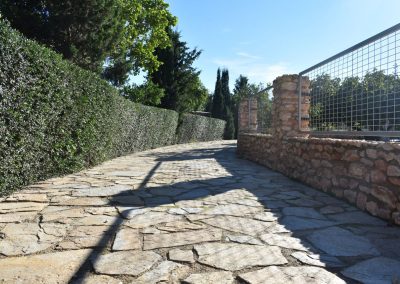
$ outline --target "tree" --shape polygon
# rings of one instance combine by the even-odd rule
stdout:
[[[201,82],[199,77],[200,73],[193,65],[194,61],[200,56],[201,51],[195,48],[191,50],[183,40],[182,42],[180,32],[169,30],[170,45],[166,48],[157,48],[155,54],[162,65],[155,71],[149,73],[148,77],[151,81],[164,89],[166,94],[161,100],[161,107],[175,110],[179,112],[185,112],[195,110],[199,108],[204,108],[208,94],[207,90]]]
[[[211,115],[212,113],[212,117],[223,119],[224,110],[224,106],[222,90],[221,79],[221,72],[219,68],[217,71],[217,76],[215,88],[213,97]]]
[[[225,109],[230,109],[231,105],[231,95],[229,87],[229,72],[227,69],[223,69],[222,71],[221,80],[221,89],[223,97],[224,105]],[[227,115],[227,111],[225,110],[224,109],[224,113],[225,117]]]
[[[141,68],[148,70],[156,69],[160,64],[153,52],[158,47],[164,48],[169,43],[166,28],[175,24],[176,19],[168,10],[168,5],[162,0],[92,0],[70,1],[48,0],[1,0],[0,5],[0,12],[10,22],[12,26],[20,31],[27,37],[38,41],[58,51],[67,59],[86,69],[102,74],[105,60],[107,59],[107,67],[104,75],[116,85],[120,85],[127,80],[128,73],[137,74]]]
[[[248,78],[242,75],[240,75],[236,80],[235,82],[232,99],[232,111],[234,119],[235,131],[234,137],[237,138],[238,132],[238,112],[239,104],[242,99],[250,96],[251,92]]]
[[[161,99],[165,94],[164,90],[155,84],[151,81],[147,81],[143,84],[139,86],[134,84],[129,86],[125,86],[121,91],[121,95],[125,97],[134,102],[139,103],[146,105],[153,106],[157,106],[161,103]]]

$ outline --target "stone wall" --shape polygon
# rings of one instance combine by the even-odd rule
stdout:
[[[301,131],[296,117],[298,111],[294,96],[298,99],[296,92],[297,76],[283,76],[274,81],[274,91],[273,124],[272,135],[266,135],[250,133],[240,133],[238,139],[238,155],[261,164],[278,171],[288,176],[341,198],[372,214],[400,225],[400,144],[383,142],[355,140],[320,138],[310,138],[308,132]],[[306,113],[302,113],[303,119],[303,127],[307,127]],[[302,80],[305,84],[309,84],[308,80]],[[302,103],[307,104],[307,96]],[[305,91],[308,86],[301,86]]]
[[[241,133],[255,133],[257,130],[258,123],[257,118],[257,99],[254,97],[249,97],[251,98],[246,98],[241,101],[239,105],[238,112],[238,132]]]

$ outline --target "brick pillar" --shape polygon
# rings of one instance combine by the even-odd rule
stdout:
[[[241,100],[239,104],[238,115],[238,123],[239,133],[256,133],[258,124],[257,117],[258,108],[257,103],[257,98],[249,97],[251,98],[245,98]]]
[[[310,100],[309,96],[310,90],[309,91],[310,82],[308,77],[302,77],[301,84],[302,91],[301,102],[301,129],[298,120],[299,108],[298,83],[299,79],[299,75],[284,75],[275,79],[273,83],[273,93],[274,97],[272,113],[272,133],[274,137],[280,140],[286,137],[308,137],[309,116]]]

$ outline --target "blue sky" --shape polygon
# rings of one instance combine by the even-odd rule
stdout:
[[[271,82],[277,76],[289,73],[297,73],[361,41],[400,22],[400,0],[306,0],[300,1],[288,0],[165,0],[170,6],[170,11],[179,18],[177,29],[182,33],[182,40],[186,41],[190,47],[197,47],[204,51],[194,65],[201,70],[201,78],[204,84],[209,90],[213,91],[218,67],[225,67],[229,69],[230,75],[230,84],[232,89],[235,79],[241,74],[249,77],[251,82]]]

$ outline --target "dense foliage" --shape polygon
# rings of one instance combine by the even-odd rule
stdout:
[[[328,74],[321,74],[311,81],[311,107],[310,111],[311,119],[311,127],[316,130],[347,130],[358,131],[362,130],[367,131],[400,131],[400,120],[399,116],[400,104],[400,80],[397,74],[386,74],[382,71],[375,70],[367,73],[362,77],[331,78]]]
[[[165,96],[165,90],[161,88],[157,85],[151,81],[147,81],[140,85],[133,84],[124,86],[120,91],[121,95],[134,102],[139,103],[146,105],[152,106],[156,106],[160,105],[162,96]]]
[[[178,129],[178,143],[187,143],[197,141],[205,141],[216,140],[221,139],[224,132],[225,126],[225,121],[218,119],[211,119],[211,118],[198,115],[188,114],[183,114],[181,119],[181,123]]]
[[[81,67],[100,73],[104,71],[104,76],[116,85],[122,85],[127,79],[129,74],[138,72],[141,67],[147,70],[156,69],[160,64],[154,53],[154,49],[166,47],[169,43],[169,38],[166,31],[168,27],[175,25],[177,19],[168,12],[168,5],[162,0],[87,0],[75,1],[41,0],[26,1],[14,0],[1,0],[0,5],[0,13],[11,22],[11,26],[22,32],[27,37],[38,41],[62,54],[64,58],[69,59]],[[107,58],[107,68],[103,71],[104,63]]]
[[[265,85],[261,83],[258,84],[250,83],[247,77],[240,75],[235,82],[232,99],[232,107],[234,115],[235,129],[235,138],[237,137],[238,127],[238,110],[240,101],[245,98],[252,97],[252,96],[256,98],[258,107],[257,108],[258,131],[262,133],[268,133],[272,120],[272,101],[267,90]]]
[[[178,122],[178,113],[174,111],[139,105],[132,102],[119,95],[116,89],[96,75],[62,59],[62,56],[30,40],[26,39],[0,20],[0,178],[0,196],[23,185],[52,176],[69,173],[114,157],[135,151],[167,145],[175,142]],[[192,124],[185,126],[184,122],[180,127],[182,133],[193,131]]]
[[[160,107],[175,110],[179,112],[184,112],[204,109],[208,96],[208,92],[201,82],[199,77],[200,73],[193,65],[194,61],[200,56],[201,51],[189,48],[186,42],[182,41],[180,33],[176,31],[169,30],[170,44],[167,48],[157,48],[155,54],[162,65],[155,71],[149,73],[148,79],[165,90],[165,96],[161,98],[161,102]]]

